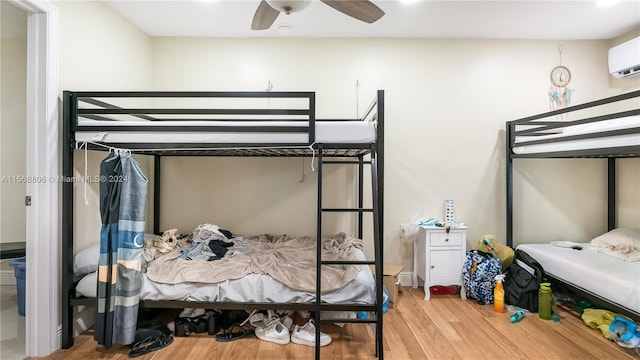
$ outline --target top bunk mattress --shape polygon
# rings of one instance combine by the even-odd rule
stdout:
[[[581,243],[582,250],[559,247],[548,244],[522,244],[516,247],[532,256],[541,264],[545,272],[550,275],[628,309],[640,314],[640,262],[625,261],[596,251],[589,243]]]
[[[163,121],[159,122],[141,121],[106,121],[79,119],[76,135],[76,141],[83,142],[126,143],[201,143],[205,144],[222,143],[232,144],[236,143],[251,144],[308,144],[308,134],[304,132],[296,132],[286,131],[286,127],[292,127],[308,126],[308,122],[274,121]],[[331,144],[370,144],[376,142],[376,123],[371,121],[329,121],[315,120],[315,142]],[[284,129],[281,131],[251,131],[251,127],[265,129],[272,128]],[[119,131],[109,131],[92,130],[100,127],[107,129],[118,126]],[[180,132],[166,131],[170,127],[182,127]],[[225,131],[208,130],[200,131],[198,127],[205,127],[210,129],[219,128]],[[88,131],[83,130],[82,126],[89,126],[93,129]],[[193,127],[194,131],[189,131],[189,127]],[[226,130],[232,128],[236,130]]]
[[[537,136],[516,136],[513,152],[516,154],[531,154],[553,152],[583,150],[635,146],[640,146],[640,116],[630,116],[621,118],[564,127],[561,133]],[[605,132],[625,129],[635,129],[634,133],[613,136],[605,134]],[[540,140],[557,140],[557,141],[539,144],[518,145],[530,141],[537,141]],[[564,140],[569,137],[577,137],[588,134],[592,134],[596,137],[582,138],[578,138],[571,140]]]
[[[384,125],[384,97],[382,90],[378,90],[376,96],[370,106],[357,119],[340,115],[330,118],[317,118],[315,92],[238,91],[224,92],[181,91],[83,92],[63,91],[63,120],[71,141],[76,141],[76,149],[84,144],[86,149],[111,148],[133,149],[140,153],[177,155],[204,154],[227,156],[313,156],[316,149],[322,149],[324,155],[339,156],[358,156],[368,153],[382,136]]]

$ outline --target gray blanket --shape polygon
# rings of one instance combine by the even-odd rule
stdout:
[[[266,274],[295,290],[315,293],[316,285],[316,240],[312,237],[299,237],[261,235],[237,238],[237,242],[247,242],[251,249],[249,253],[237,253],[215,261],[181,260],[179,251],[175,250],[149,263],[146,276],[154,282],[172,284],[188,282],[207,283],[215,283],[241,278],[250,273]],[[322,260],[355,260],[354,248],[362,248],[363,242],[342,232],[333,236],[322,239]],[[339,289],[354,279],[362,265],[322,265],[321,293]]]

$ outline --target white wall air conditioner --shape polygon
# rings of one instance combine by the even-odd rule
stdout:
[[[609,50],[608,55],[608,62],[610,74],[617,78],[627,78],[640,76],[640,37],[637,37],[614,47]]]

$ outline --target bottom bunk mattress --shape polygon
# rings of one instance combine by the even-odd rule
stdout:
[[[582,250],[555,246],[550,244],[521,244],[516,248],[527,253],[540,263],[547,274],[604,299],[612,303],[631,310],[636,313],[640,313],[640,261],[626,261],[598,251],[589,243],[578,243]]]
[[[184,275],[195,269],[185,269],[184,265],[196,265],[195,262],[187,261],[177,264],[172,276],[167,275],[169,280],[157,281],[158,273],[150,268],[143,276],[140,296],[141,300],[176,300],[200,302],[263,302],[286,303],[306,303],[315,301],[315,283],[306,285],[301,289],[276,279],[291,274],[296,282],[307,272],[306,281],[314,275],[309,273],[309,269],[300,269],[300,261],[291,261],[283,260],[282,253],[277,251],[278,262],[275,266],[280,274],[271,275],[260,270],[250,271],[239,278],[210,282],[206,280],[188,281],[184,279]],[[344,265],[351,274],[346,280],[338,278],[342,273],[334,273],[335,267],[327,268],[323,264],[323,286],[322,301],[328,303],[375,304],[375,280],[368,265],[357,265]],[[337,238],[323,239],[323,260],[328,253],[333,253],[336,260],[345,258],[347,252],[349,260],[367,260],[364,252],[351,241],[340,242]],[[77,283],[76,291],[79,296],[96,297],[97,272],[88,273]],[[178,259],[167,256],[156,266],[168,270]],[[264,247],[258,247],[255,243],[251,246],[252,258],[258,251],[261,255],[270,251]],[[224,266],[224,260],[209,262],[210,267]],[[330,284],[340,284],[340,281],[347,281],[344,285],[337,287]],[[298,246],[297,250],[309,252],[310,248],[305,249]],[[325,273],[335,275],[329,278],[325,277]],[[197,271],[205,275],[207,270],[203,272],[198,267]],[[232,257],[241,257],[241,253]],[[270,248],[273,244],[264,245]],[[315,239],[312,245],[315,247]]]
[[[148,300],[179,300],[213,302],[265,302],[288,303],[303,303],[316,301],[315,294],[291,289],[268,275],[256,274],[250,274],[240,279],[230,280],[214,284],[192,283],[183,283],[174,285],[157,283],[146,279],[141,290],[141,299]],[[356,278],[342,288],[322,294],[322,301],[329,303],[347,303],[370,304],[375,303],[375,284],[370,269],[363,265]]]

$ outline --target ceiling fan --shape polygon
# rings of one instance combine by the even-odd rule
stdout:
[[[251,26],[251,30],[265,30],[270,28],[281,12],[288,14],[300,11],[304,9],[310,4],[312,0],[261,0],[261,1],[254,15]],[[349,16],[367,23],[373,23],[382,17],[386,13],[369,0],[320,0],[325,4]]]

